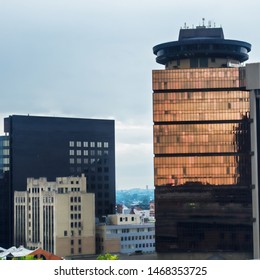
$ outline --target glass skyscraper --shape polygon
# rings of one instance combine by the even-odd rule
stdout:
[[[199,258],[204,258],[212,253],[219,252],[232,255],[231,259],[251,257],[253,251],[252,230],[252,193],[251,170],[250,117],[250,101],[249,92],[246,88],[246,69],[240,64],[248,59],[248,53],[251,49],[251,45],[245,42],[225,39],[222,28],[213,28],[204,26],[188,29],[180,29],[179,40],[158,45],[153,48],[157,63],[165,65],[165,70],[153,70],[153,105],[154,137],[154,171],[156,222],[156,249],[158,253],[194,253]]]

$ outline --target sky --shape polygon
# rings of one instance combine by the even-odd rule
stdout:
[[[13,114],[24,114],[48,116],[111,119],[115,119],[116,155],[116,188],[121,189],[153,187],[152,84],[151,75],[153,69],[163,69],[162,65],[156,64],[152,49],[157,44],[177,40],[180,28],[186,25],[190,27],[202,24],[202,18],[205,18],[205,25],[223,26],[225,38],[245,41],[252,44],[249,62],[260,62],[260,38],[258,34],[260,26],[259,16],[260,0],[228,0],[209,1],[200,0],[184,1],[162,0],[158,1],[146,0],[16,0],[0,0],[0,134],[3,134],[3,118]]]

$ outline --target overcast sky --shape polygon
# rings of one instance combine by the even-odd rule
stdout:
[[[2,135],[3,117],[13,114],[22,114],[90,118],[107,118],[116,120],[116,173],[117,189],[140,187],[143,188],[147,185],[153,189],[152,111],[152,92],[151,77],[152,69],[164,69],[161,65],[156,64],[152,49],[154,45],[177,40],[180,27],[187,25],[191,27],[202,24],[202,18],[205,18],[205,23],[223,27],[225,38],[246,41],[252,44],[249,62],[260,62],[260,38],[259,34],[260,24],[259,18],[260,0],[250,0],[187,1],[162,0],[158,1],[144,0],[0,0],[0,127]]]

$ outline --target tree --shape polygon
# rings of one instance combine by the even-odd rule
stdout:
[[[117,255],[113,255],[109,253],[105,253],[107,254],[99,255],[97,258],[97,260],[118,260],[118,256]]]

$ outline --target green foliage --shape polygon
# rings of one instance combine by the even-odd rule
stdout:
[[[118,260],[118,256],[117,255],[113,255],[109,253],[105,253],[107,254],[99,255],[97,258],[97,260]]]
[[[142,189],[134,188],[136,189],[121,190],[117,190],[116,193],[116,203],[119,204],[123,204],[130,209],[133,205],[137,205],[144,210],[149,208],[149,204],[151,200],[154,200],[154,190],[152,189]]]
[[[26,256],[19,257],[15,257],[11,260],[42,260],[40,259],[34,258],[34,256],[32,255],[28,255]]]

